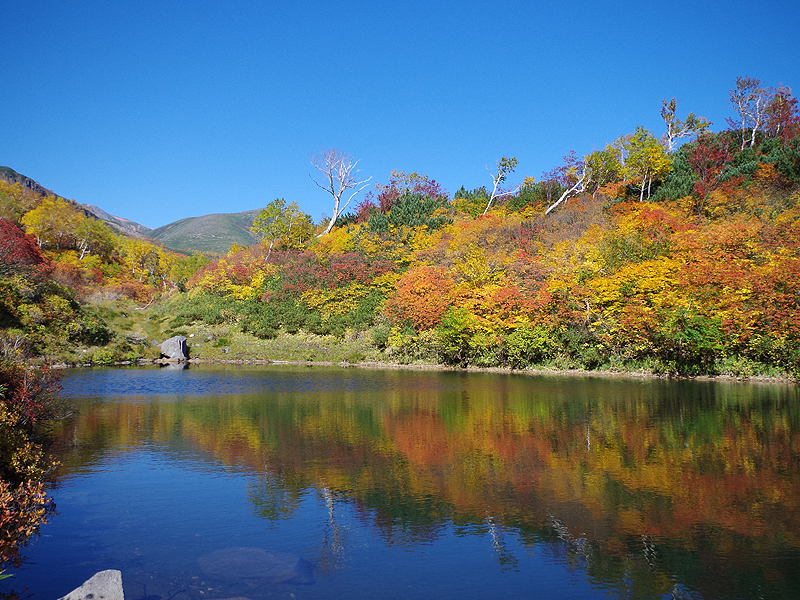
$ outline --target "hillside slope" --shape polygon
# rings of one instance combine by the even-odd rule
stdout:
[[[98,206],[87,204],[79,204],[73,200],[66,201],[77,207],[87,216],[101,220],[115,230],[134,238],[155,240],[174,251],[225,254],[232,245],[248,246],[258,242],[249,229],[261,209],[255,209],[239,213],[214,214],[187,218],[165,225],[154,230],[128,219],[110,214]],[[9,167],[0,167],[0,178],[11,183],[19,183],[40,196],[58,195],[42,186],[31,178],[20,174]]]
[[[251,233],[249,229],[254,219],[262,209],[255,209],[248,211],[237,213],[213,214],[183,219],[163,226],[150,232],[150,236],[164,244],[168,248],[178,251],[190,251],[209,252],[224,254],[235,243],[241,246],[249,246],[258,242]]]

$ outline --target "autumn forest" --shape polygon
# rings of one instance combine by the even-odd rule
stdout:
[[[633,371],[678,375],[796,376],[800,368],[800,257],[798,253],[800,202],[800,115],[791,89],[742,76],[728,92],[732,112],[726,128],[715,132],[707,120],[690,112],[683,117],[675,98],[662,103],[663,132],[638,127],[588,154],[570,153],[561,164],[537,178],[518,176],[518,159],[504,156],[486,168],[488,186],[447,192],[429,175],[398,170],[377,185],[360,176],[356,159],[336,149],[313,156],[314,181],[332,199],[331,217],[317,224],[293,201],[275,199],[256,218],[251,229],[262,242],[251,247],[232,246],[225,256],[175,253],[146,238],[127,236],[82,211],[74,201],[36,192],[18,182],[0,180],[0,325],[6,335],[46,362],[97,364],[158,358],[152,343],[174,334],[198,334],[193,358],[225,360],[268,359],[422,362],[455,366]]]
[[[560,164],[534,178],[514,156],[502,156],[486,167],[486,186],[447,191],[430,174],[393,170],[384,184],[359,171],[359,159],[335,148],[311,156],[311,180],[330,203],[330,216],[316,223],[293,199],[275,198],[252,221],[253,246],[232,245],[221,255],[189,248],[181,252],[97,217],[75,201],[59,197],[3,166],[0,174],[0,570],[22,565],[20,549],[54,510],[45,482],[59,469],[47,446],[49,432],[81,422],[88,436],[99,441],[95,422],[60,400],[56,367],[148,363],[161,358],[159,343],[175,335],[187,336],[191,359],[204,362],[290,361],[300,363],[434,365],[456,371],[468,368],[544,372],[612,372],[664,377],[780,378],[789,390],[800,375],[800,110],[790,88],[741,76],[727,93],[731,114],[723,128],[682,107],[674,97],[661,102],[662,130],[639,127],[586,153],[570,152]],[[306,447],[325,446],[321,456],[337,458],[322,477],[309,470],[291,492],[298,496],[318,478],[356,498],[360,471],[345,461],[368,457],[378,473],[407,477],[446,507],[456,524],[512,525],[527,534],[568,536],[567,526],[550,515],[507,514],[496,522],[476,517],[483,502],[504,511],[498,489],[515,489],[526,502],[532,483],[552,480],[556,496],[580,502],[590,514],[612,514],[615,525],[610,544],[623,559],[641,531],[678,530],[692,550],[703,546],[691,536],[707,521],[721,524],[736,534],[709,542],[721,547],[766,526],[766,504],[791,513],[794,481],[784,482],[784,461],[753,467],[750,448],[771,447],[792,458],[793,428],[778,424],[768,436],[761,409],[731,396],[707,405],[666,401],[661,406],[636,392],[623,402],[606,391],[581,406],[561,399],[555,385],[551,397],[511,399],[496,390],[440,400],[419,397],[407,412],[398,401],[375,413],[321,404],[265,416],[244,396],[224,419],[204,404],[174,403],[153,417],[150,405],[108,405],[128,422],[158,422],[152,435],[168,437],[179,422],[188,439],[224,463],[289,465]],[[393,495],[357,499],[391,534]],[[703,519],[684,510],[703,486],[710,490]],[[795,523],[779,521],[774,545],[796,544]],[[471,481],[470,474],[491,471],[501,486],[493,490]],[[257,492],[253,501],[268,519],[293,507],[260,502]],[[669,511],[640,492],[652,488],[671,502]],[[796,411],[788,393],[777,400],[795,422]],[[440,471],[457,472],[458,486],[438,481]],[[651,426],[677,405],[679,419]],[[620,502],[622,488],[636,491],[629,503]],[[698,478],[694,467],[698,460],[711,475]],[[381,433],[366,444],[366,431]],[[652,584],[666,591],[672,581]]]

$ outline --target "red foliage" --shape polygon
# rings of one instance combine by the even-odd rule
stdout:
[[[510,323],[514,321],[517,317],[524,315],[529,315],[533,312],[534,304],[533,299],[524,294],[518,286],[514,285],[511,285],[497,289],[492,295],[490,301],[491,312],[502,321]]]
[[[700,136],[695,147],[689,157],[691,167],[700,180],[695,183],[694,190],[697,195],[702,198],[719,186],[717,178],[727,164],[733,160],[728,147],[728,141],[724,136],[707,134]]]
[[[26,481],[17,486],[13,486],[0,479],[0,566],[12,565],[16,568],[20,567],[24,561],[19,551],[28,541],[32,535],[38,531],[40,525],[47,522],[46,516],[54,510],[54,505],[44,490],[44,484],[40,482]]]
[[[6,414],[11,415],[16,419],[15,426],[27,430],[32,430],[36,423],[53,417],[52,408],[52,399],[60,389],[57,377],[46,365],[36,371],[23,361],[21,350],[16,346],[20,341],[2,336],[0,352],[0,401],[4,405]]]
[[[126,297],[140,304],[148,304],[152,299],[154,290],[143,283],[133,282],[129,282],[111,286],[106,289],[107,293],[113,297]]]
[[[356,205],[355,210],[355,219],[358,224],[366,221],[374,214],[378,212],[378,208],[372,198],[373,194],[370,191],[363,200]]]
[[[788,144],[791,140],[800,135],[800,116],[798,113],[798,100],[791,94],[791,89],[785,86],[780,86],[775,93],[767,108],[767,121],[765,129],[769,136],[780,137],[784,144]]]
[[[36,271],[44,273],[52,269],[50,262],[42,253],[36,242],[35,236],[26,234],[15,224],[7,218],[1,218],[0,223],[0,275],[6,275],[16,273],[29,274]]]
[[[569,154],[563,157],[564,164],[549,171],[542,173],[542,181],[555,181],[564,187],[568,187],[574,183],[571,177],[571,173],[582,170],[584,165],[583,161],[573,149]]]
[[[78,266],[68,263],[56,262],[53,277],[56,282],[65,285],[75,288],[79,288],[83,282],[83,274],[81,270]]]
[[[388,260],[367,261],[363,255],[351,252],[331,255],[326,262],[319,262],[312,253],[301,253],[283,256],[277,262],[280,268],[276,276],[281,288],[268,290],[261,298],[264,302],[275,299],[297,298],[310,289],[333,289],[353,283],[368,285],[377,277],[396,268],[396,264]]]

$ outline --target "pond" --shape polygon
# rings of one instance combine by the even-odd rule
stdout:
[[[62,384],[79,413],[56,431],[61,465],[53,493],[58,510],[24,551],[26,563],[0,584],[0,592],[43,600],[55,600],[103,569],[121,569],[126,600],[413,598],[713,598],[800,597],[800,395],[796,386],[739,383],[290,366],[191,365],[188,369],[145,367],[65,371]]]

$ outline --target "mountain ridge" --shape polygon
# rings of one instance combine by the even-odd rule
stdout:
[[[262,208],[235,213],[216,213],[194,217],[183,218],[154,229],[126,218],[114,215],[95,205],[78,203],[74,200],[68,200],[41,185],[33,179],[17,172],[9,167],[0,166],[0,178],[13,183],[19,183],[40,196],[54,196],[65,200],[78,208],[87,216],[102,221],[114,230],[131,237],[156,241],[171,250],[184,253],[199,252],[209,254],[225,254],[234,243],[243,246],[249,246],[258,242],[249,229]]]

